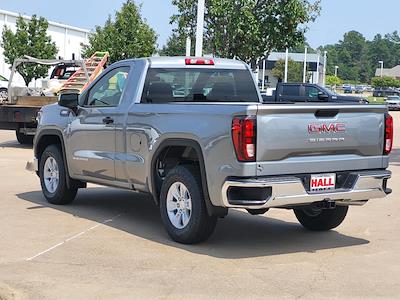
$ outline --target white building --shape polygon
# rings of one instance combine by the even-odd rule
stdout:
[[[81,59],[81,43],[87,43],[88,39],[89,30],[50,21],[49,20],[48,34],[56,44],[58,51],[57,57],[61,57],[65,59],[72,59],[73,54],[75,55],[75,59]],[[0,10],[0,30],[1,28],[0,37],[1,37],[4,25],[8,26],[10,28],[15,32],[16,28],[16,22],[19,14],[3,10]],[[0,74],[8,78],[10,74],[10,66],[4,62],[3,50],[0,46]],[[30,16],[21,15],[26,20],[31,20]]]
[[[319,54],[308,53],[307,56],[307,72],[310,76],[310,83],[321,84],[323,83],[323,72],[324,68],[323,63],[324,61],[322,56]],[[265,87],[275,87],[279,80],[272,75],[272,69],[274,69],[275,65],[278,60],[285,60],[286,54],[285,52],[272,52],[269,56],[265,61]],[[304,63],[305,53],[289,53],[289,58],[295,62]],[[262,60],[259,65],[258,77],[261,81],[262,78],[264,63]]]
[[[378,77],[382,76],[385,77],[390,77],[395,79],[400,80],[400,65],[398,65],[392,68],[382,68],[384,69],[378,68],[376,69],[375,76]]]

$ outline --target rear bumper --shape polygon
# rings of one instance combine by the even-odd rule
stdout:
[[[230,179],[225,182],[222,189],[222,196],[224,207],[255,209],[269,208],[290,207],[305,205],[326,200],[330,201],[334,201],[338,204],[349,205],[358,205],[364,203],[363,201],[375,198],[383,198],[392,191],[386,187],[387,180],[391,177],[391,172],[386,170],[380,170],[376,171],[362,171],[350,173],[354,178],[349,188],[343,188],[334,190],[327,192],[308,192],[300,178],[294,176],[247,179]],[[250,191],[252,187],[264,193],[260,198],[260,193],[242,193],[241,190]],[[257,194],[257,197],[252,199],[250,195],[254,195]],[[243,195],[243,199],[239,198]]]

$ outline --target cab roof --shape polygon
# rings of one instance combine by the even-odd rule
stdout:
[[[149,63],[151,68],[205,68],[228,69],[239,69],[243,70],[247,69],[247,65],[244,62],[232,59],[215,58],[201,57],[203,58],[189,57],[152,57],[147,59]],[[194,63],[189,65],[186,63],[186,59],[203,61],[206,60],[213,61],[213,65],[196,64]]]

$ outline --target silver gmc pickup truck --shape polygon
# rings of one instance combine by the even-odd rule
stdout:
[[[62,205],[73,202],[79,188],[85,188],[88,182],[151,194],[159,207],[161,218],[168,234],[177,242],[190,244],[204,241],[212,234],[218,219],[227,215],[229,208],[242,208],[253,214],[263,214],[271,208],[292,209],[300,223],[307,229],[324,231],[332,229],[342,224],[350,205],[362,205],[370,199],[384,197],[392,191],[386,186],[391,173],[387,170],[393,137],[393,122],[385,106],[325,102],[264,104],[249,67],[241,61],[223,59],[187,58],[182,57],[166,58],[161,57],[121,61],[110,66],[81,94],[62,94],[58,103],[43,107],[38,116],[38,131],[34,142],[35,166],[45,198],[52,204]]]

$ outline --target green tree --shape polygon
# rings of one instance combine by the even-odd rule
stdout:
[[[44,59],[54,59],[57,53],[57,48],[54,42],[51,41],[51,37],[47,34],[48,24],[47,20],[42,17],[38,18],[34,14],[29,22],[25,21],[20,15],[17,19],[15,34],[9,27],[4,26],[2,37],[1,45],[4,51],[5,62],[12,65],[15,59],[21,58],[27,55],[37,58]],[[27,86],[33,79],[37,79],[46,76],[49,68],[48,66],[33,64],[23,64],[18,66],[17,70],[24,80]]]
[[[370,77],[375,76],[375,72],[378,67],[379,69],[379,61],[384,61],[385,67],[387,68],[391,68],[399,64],[400,56],[400,45],[395,42],[398,37],[397,31],[391,34],[387,34],[384,36],[377,34],[372,41],[368,43],[368,59],[370,67]]]
[[[350,31],[344,35],[343,40],[333,45],[327,45],[318,49],[321,51],[328,51],[327,74],[333,74],[335,65],[339,65],[341,78],[347,81],[365,82],[370,82],[371,78],[375,76],[375,72],[379,65],[379,61],[384,61],[385,67],[390,68],[400,64],[400,39],[399,35],[396,31],[390,34],[381,35],[377,34],[372,41],[368,41],[359,33],[355,31]]]
[[[120,11],[117,11],[113,20],[110,15],[103,27],[97,26],[94,33],[89,35],[89,45],[83,45],[83,56],[88,57],[97,51],[108,51],[110,54],[110,61],[113,62],[129,58],[140,57],[148,57],[155,53],[157,36],[154,31],[141,16],[140,10],[140,6],[136,5],[134,1],[128,0],[123,5]]]
[[[296,62],[290,59],[288,61],[288,82],[303,82],[303,64],[299,62]],[[279,81],[283,81],[284,79],[285,64],[285,60],[281,59],[276,62],[275,66],[272,70],[272,73],[274,77],[278,78]]]
[[[376,77],[372,78],[371,83],[374,88],[386,88],[390,87],[395,88],[400,87],[400,80],[397,80],[391,77],[383,76],[385,77]]]
[[[257,61],[266,57],[274,49],[279,49],[294,46],[303,41],[307,28],[306,24],[314,20],[318,16],[320,9],[320,1],[296,0],[279,1],[273,0],[206,0],[205,27],[205,53],[210,53],[218,57],[237,58],[251,63],[254,67]],[[192,37],[195,31],[197,11],[197,0],[172,0],[173,4],[177,7],[178,13],[172,17],[171,22],[178,25],[177,31],[183,35],[189,33]]]
[[[329,85],[333,86],[333,85],[337,86],[342,84],[342,80],[339,77],[335,76],[329,75],[327,76],[326,77],[326,84]]]
[[[305,41],[300,42],[293,46],[294,47],[289,48],[289,52],[294,53],[301,53],[305,52],[305,47],[307,47],[307,52],[311,54],[314,54],[318,52],[310,46],[308,42],[304,40]],[[285,51],[285,49],[280,49],[280,51]]]
[[[166,44],[159,52],[160,55],[165,56],[184,56],[186,53],[186,36],[182,35],[177,32],[173,32],[171,36],[169,38]],[[191,50],[192,54],[194,53],[193,48],[194,50],[194,44],[192,39],[192,48]]]
[[[337,44],[328,46],[322,49],[328,51],[329,56],[327,68],[327,72],[333,74],[335,66],[339,66],[341,77],[345,80],[351,80],[364,82],[368,81],[369,75],[367,56],[367,45],[365,37],[360,33],[356,31],[350,31],[344,35],[344,38]]]

